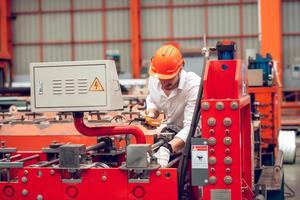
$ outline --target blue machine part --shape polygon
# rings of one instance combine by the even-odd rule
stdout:
[[[267,52],[266,57],[261,56],[263,55],[257,54],[255,59],[251,58],[249,58],[249,64],[248,68],[251,69],[262,69],[263,73],[263,86],[271,86],[273,81],[272,71],[273,65],[272,56],[268,53]]]
[[[236,43],[234,41],[230,40],[224,40],[222,41],[218,41],[216,47],[218,54],[218,60],[230,60],[235,59],[236,47]]]

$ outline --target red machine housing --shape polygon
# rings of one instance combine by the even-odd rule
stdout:
[[[209,200],[223,193],[231,199],[239,200],[244,199],[253,199],[252,186],[253,183],[252,178],[252,151],[250,104],[250,98],[247,92],[247,78],[246,69],[241,60],[220,60],[216,61],[208,61],[204,79],[204,91],[201,104],[202,116],[202,137],[207,138],[208,142],[208,185],[203,187],[203,200]]]

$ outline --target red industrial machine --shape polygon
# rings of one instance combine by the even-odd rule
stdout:
[[[252,187],[253,181],[252,176],[253,172],[252,167],[252,149],[251,130],[250,125],[251,121],[250,110],[250,97],[247,93],[247,76],[246,71],[241,60],[222,60],[218,61],[212,61],[208,62],[207,70],[204,79],[204,94],[201,105],[202,109],[202,137],[207,138],[208,148],[208,185],[203,188],[203,199],[217,199],[217,197],[223,195],[225,199],[253,199]]]
[[[78,62],[37,64],[31,68],[31,73],[34,77],[31,90],[33,98],[31,103],[33,111],[44,111],[48,110],[73,112],[73,120],[75,128],[79,133],[91,137],[95,137],[96,144],[88,146],[81,144],[62,143],[58,141],[38,151],[20,151],[15,148],[3,145],[0,149],[0,199],[6,200],[17,199],[39,200],[48,199],[103,199],[110,200],[167,199],[174,200],[178,199],[227,200],[249,200],[257,197],[270,200],[276,198],[267,198],[267,190],[265,182],[271,180],[276,180],[276,188],[271,191],[281,189],[282,161],[282,154],[279,153],[276,168],[270,167],[267,173],[261,172],[261,179],[254,183],[252,158],[253,150],[253,134],[251,130],[251,119],[250,98],[247,92],[247,69],[241,60],[213,60],[207,62],[203,80],[203,98],[196,107],[195,116],[201,113],[202,137],[190,137],[185,146],[191,153],[174,154],[166,168],[161,168],[153,154],[163,143],[173,137],[169,132],[163,134],[151,145],[146,143],[146,139],[142,130],[136,126],[129,125],[117,126],[87,126],[84,111],[90,111],[96,108],[118,108],[118,89],[115,76],[109,73],[113,64],[106,61],[82,63]],[[82,101],[78,104],[79,99],[63,95],[68,94],[77,95],[76,85],[80,85],[77,90],[83,93],[87,99],[92,94],[96,100],[88,99],[88,103]],[[95,75],[101,83],[103,91],[87,91],[95,79]],[[77,73],[78,67],[84,67],[86,79],[75,77],[83,74]],[[182,160],[188,155],[190,164],[182,165]],[[136,142],[130,144],[127,135],[133,135]],[[99,98],[106,99],[102,105],[94,104],[99,102]],[[57,74],[57,67],[64,67],[60,74]],[[72,69],[65,71],[69,67],[76,67],[76,70]],[[52,80],[52,72],[55,78]]]

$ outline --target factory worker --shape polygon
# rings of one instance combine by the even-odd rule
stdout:
[[[172,152],[178,152],[184,147],[186,139],[188,135],[193,114],[194,108],[196,103],[198,90],[200,83],[200,77],[192,72],[187,72],[183,69],[184,65],[184,61],[181,53],[177,47],[170,45],[165,45],[159,48],[151,60],[149,71],[150,76],[148,85],[149,93],[146,99],[147,108],[146,113],[150,118],[157,118],[162,110],[167,116],[167,124],[180,127],[180,131],[175,136],[172,140],[160,147],[158,151],[154,155],[157,159],[158,163],[164,168],[168,163]]]

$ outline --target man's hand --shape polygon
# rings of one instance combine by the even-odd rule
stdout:
[[[151,109],[150,109],[146,111],[146,115],[154,119],[158,118],[159,115],[159,111],[153,108]]]
[[[161,120],[162,119],[152,118],[148,116],[144,116],[146,124],[150,125],[151,126],[156,127],[160,126],[161,122]]]
[[[159,164],[162,166],[160,167],[164,167],[169,163],[170,155],[170,151],[166,148],[162,146],[159,149],[153,156],[157,158],[158,165]]]

